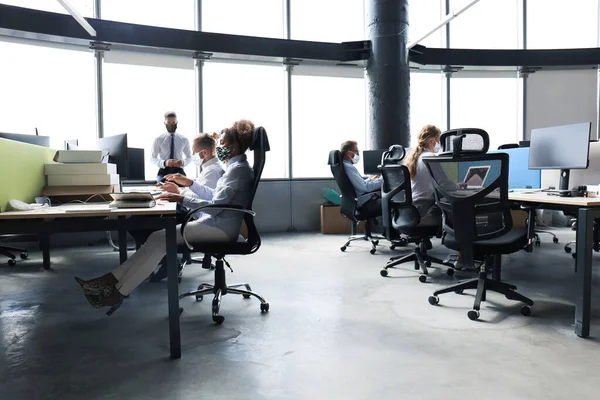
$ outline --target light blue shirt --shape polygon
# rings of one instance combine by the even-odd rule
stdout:
[[[346,174],[353,186],[357,197],[359,197],[367,193],[375,191],[381,189],[382,177],[375,180],[364,179],[360,174],[356,167],[349,161],[345,160],[344,159],[343,163]]]
[[[202,185],[197,185],[195,192],[198,198],[185,197],[183,201],[183,205],[189,208],[195,208],[199,206],[215,204],[230,205],[237,205],[245,208],[249,207],[252,195],[252,190],[254,182],[254,173],[248,162],[245,153],[232,158],[227,162],[224,175],[218,180],[215,189]],[[217,209],[212,209],[201,212],[198,221],[217,228],[225,232],[231,240],[237,240],[240,231],[241,223],[245,214],[237,211],[232,211]]]

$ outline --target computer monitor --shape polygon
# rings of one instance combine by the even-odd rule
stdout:
[[[131,181],[145,181],[145,169],[144,148],[128,148],[128,156],[129,166],[127,179]]]
[[[380,150],[364,150],[361,155],[363,160],[363,169],[365,174],[372,175],[376,175],[380,173],[377,167],[381,164],[381,160],[383,153],[388,149],[382,149]]]
[[[128,148],[127,145],[127,134],[121,134],[98,139],[97,145],[98,149],[107,151],[109,158],[107,162],[117,164],[117,172],[120,176],[121,180],[128,178],[129,174]]]
[[[589,162],[589,146],[591,130],[591,122],[536,129],[532,129],[530,142],[529,165],[529,169],[560,169],[559,196],[570,196],[569,183],[569,179],[570,169],[584,169],[588,168]]]
[[[2,138],[16,141],[36,145],[46,147],[50,147],[50,136],[44,136],[24,134],[0,133],[0,138]]]

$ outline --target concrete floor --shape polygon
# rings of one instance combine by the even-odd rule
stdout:
[[[354,244],[344,254],[338,250],[345,237],[316,234],[288,234],[266,237],[258,254],[229,258],[235,274],[228,273],[229,282],[247,281],[272,304],[269,314],[261,315],[258,302],[229,295],[223,299],[222,314],[227,318],[222,326],[212,324],[209,300],[197,304],[191,297],[183,300],[182,330],[183,358],[177,361],[168,359],[168,332],[166,306],[166,284],[143,284],[111,318],[88,305],[72,276],[88,278],[106,272],[118,264],[118,255],[106,245],[57,250],[53,254],[53,270],[43,271],[39,251],[15,267],[0,266],[0,399],[307,399],[597,399],[600,387],[596,357],[600,357],[599,307],[593,309],[592,339],[581,339],[573,334],[574,260],[562,250],[564,242],[575,235],[571,230],[561,230],[558,246],[544,236],[542,247],[531,255],[523,252],[504,258],[504,279],[519,286],[521,292],[536,301],[532,317],[521,317],[518,305],[499,295],[489,294],[478,322],[469,321],[466,315],[472,304],[473,294],[441,296],[440,306],[429,306],[427,298],[433,290],[456,280],[435,269],[428,283],[421,284],[410,265],[383,278],[378,273],[389,257],[398,254],[383,246],[377,255],[370,255],[366,242]],[[187,268],[181,290],[187,290],[212,277],[199,267]],[[596,304],[600,294],[596,272],[593,296]],[[432,253],[443,257],[448,251],[437,245]]]

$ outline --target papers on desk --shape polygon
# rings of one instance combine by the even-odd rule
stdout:
[[[159,195],[163,192],[160,189],[155,186],[150,185],[148,186],[123,186],[122,188],[122,192],[125,193],[149,193],[155,196]]]

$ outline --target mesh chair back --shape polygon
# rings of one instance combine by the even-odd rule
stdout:
[[[462,153],[458,158],[449,153],[437,156],[423,157],[423,161],[431,174],[437,206],[442,210],[444,230],[455,237],[456,241],[460,243],[465,261],[471,262],[474,255],[473,242],[492,239],[504,235],[512,228],[512,221],[508,196],[508,170],[509,156],[505,153],[481,154],[474,154]]]
[[[352,220],[356,220],[355,215],[357,202],[356,193],[353,186],[346,173],[343,163],[342,153],[338,150],[333,150],[329,152],[328,162],[333,176],[342,194],[342,202],[340,210],[341,214]]]
[[[407,167],[400,163],[405,155],[405,151],[403,147],[399,145],[393,145],[383,154],[382,163],[379,168],[383,181],[382,190],[382,210],[383,224],[386,229],[386,236],[389,240],[392,236],[392,228],[397,230],[407,227],[412,227],[418,225],[420,221],[420,217],[418,212],[412,204],[412,196],[410,174]]]
[[[265,129],[262,127],[256,127],[253,134],[253,139],[250,148],[253,152],[254,160],[253,164],[254,180],[251,198],[247,208],[252,210],[252,205],[263,171],[266,159],[266,152],[270,151],[270,147],[267,135]],[[251,245],[253,249],[257,250],[260,246],[261,240],[252,215],[248,214],[244,214],[244,221],[247,227],[248,233],[247,243]]]
[[[456,151],[468,154],[477,153],[486,153],[489,149],[489,135],[483,129],[473,128],[462,128],[460,129],[455,129],[447,131],[441,134],[440,139],[440,144],[442,148],[442,152],[454,152]],[[457,142],[463,147],[460,149],[455,149]],[[456,140],[461,136],[463,140]]]

